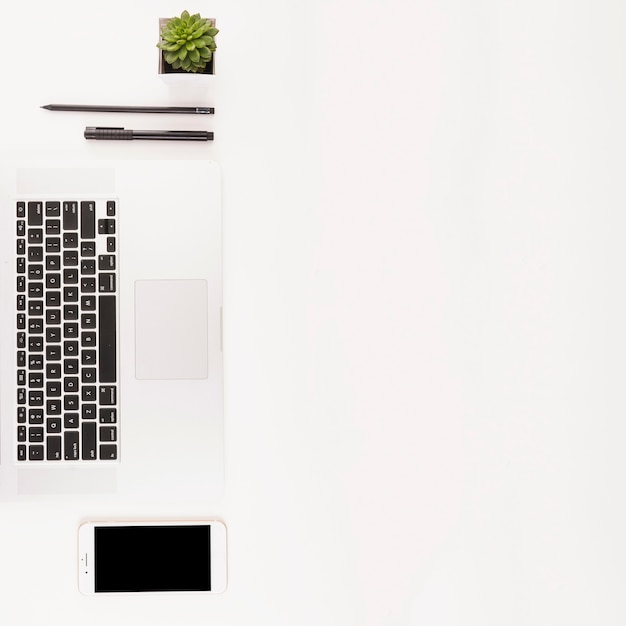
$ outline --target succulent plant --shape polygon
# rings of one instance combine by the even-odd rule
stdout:
[[[180,16],[169,19],[162,28],[160,34],[161,39],[157,45],[163,52],[165,61],[175,69],[181,69],[188,72],[201,73],[205,70],[206,65],[211,59],[216,48],[215,37],[219,31],[209,19],[201,18],[200,14],[191,15],[185,10]]]

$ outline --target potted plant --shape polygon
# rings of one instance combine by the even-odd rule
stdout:
[[[215,19],[203,18],[198,14],[191,15],[186,10],[178,17],[160,19],[160,39],[156,46],[161,50],[159,69],[159,74],[180,73],[207,74],[214,74],[214,53],[216,49],[215,37],[219,31],[215,26]]]

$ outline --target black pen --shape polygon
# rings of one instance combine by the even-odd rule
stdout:
[[[172,106],[161,107],[145,106],[86,105],[50,104],[40,107],[52,111],[74,111],[97,112],[147,113],[163,113],[186,114],[214,114],[214,107],[194,107]]]
[[[84,133],[85,139],[108,140],[174,140],[197,141],[206,141],[213,140],[214,136],[213,132],[206,131],[186,130],[135,130],[113,127],[86,127]]]

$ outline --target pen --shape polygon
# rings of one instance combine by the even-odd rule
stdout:
[[[134,130],[115,127],[86,127],[84,133],[85,139],[108,140],[132,140],[136,139],[151,140],[175,140],[198,141],[206,141],[213,140],[214,136],[214,132],[204,131],[182,130]]]
[[[194,107],[172,106],[161,107],[145,106],[87,105],[50,104],[40,107],[52,111],[76,111],[99,112],[147,113],[204,114],[214,114],[214,107]]]

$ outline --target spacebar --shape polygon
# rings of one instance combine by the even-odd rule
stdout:
[[[99,344],[98,353],[99,382],[116,382],[116,295],[102,295],[98,297],[98,329],[99,335],[98,340]]]

